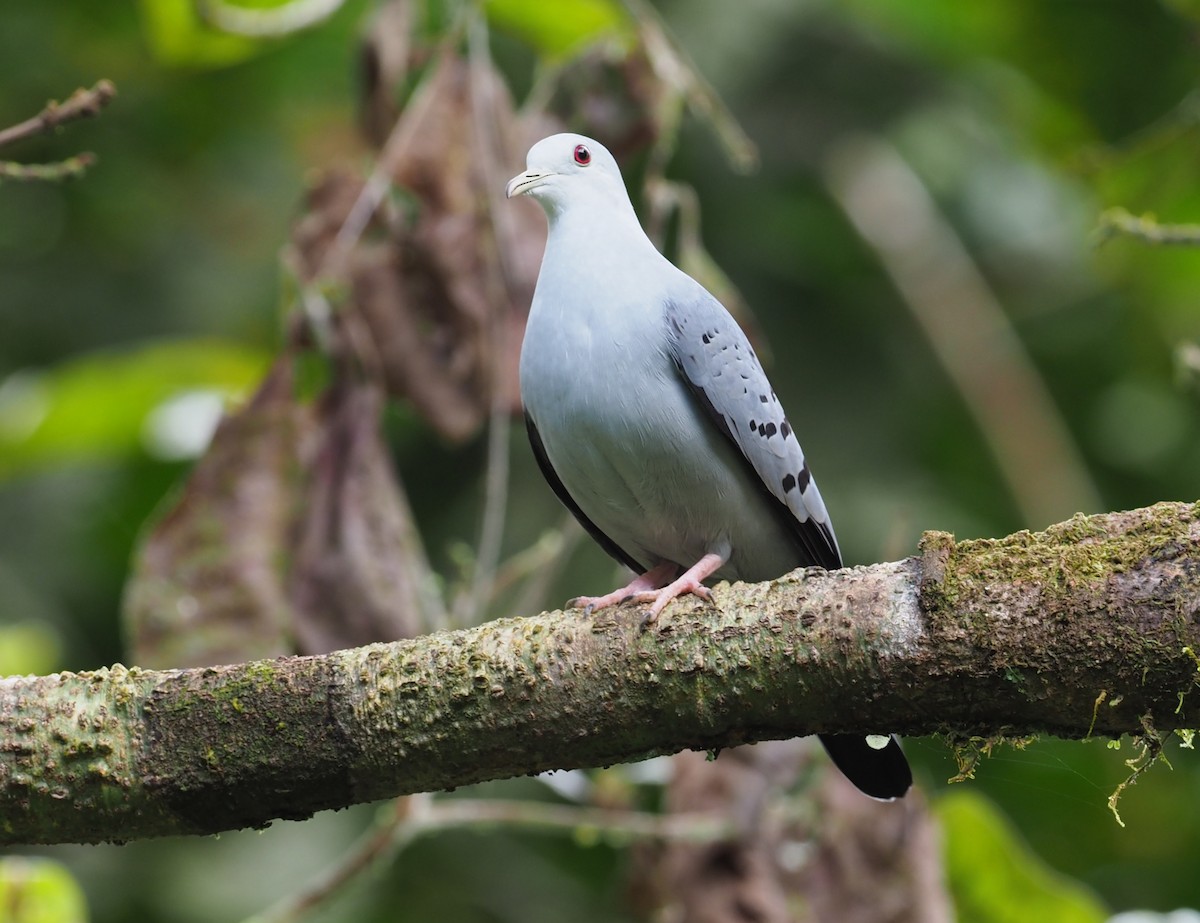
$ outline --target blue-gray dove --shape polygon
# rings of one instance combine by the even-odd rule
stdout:
[[[842,567],[841,556],[830,518],[797,437],[746,336],[722,305],[701,285],[662,256],[641,228],[615,160],[599,142],[576,134],[558,134],[540,141],[529,151],[526,170],[508,182],[507,196],[530,195],[542,205],[549,220],[549,233],[520,356],[520,388],[530,440],[540,468],[556,494],[603,549],[638,575],[626,586],[604,596],[576,599],[588,612],[629,600],[650,604],[644,623],[652,623],[671,600],[687,592],[707,598],[706,578],[763,582],[802,566]],[[911,787],[911,771],[895,736],[837,734],[820,737],[836,765],[862,792],[882,800],[900,797]]]

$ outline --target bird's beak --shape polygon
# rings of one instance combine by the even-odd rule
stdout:
[[[542,171],[530,170],[513,177],[506,186],[506,194],[507,198],[525,194],[541,184],[548,178],[555,175],[552,171]]]

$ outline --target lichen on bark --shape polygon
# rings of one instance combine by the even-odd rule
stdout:
[[[800,571],[765,584],[717,586],[711,604],[688,598],[671,605],[652,631],[641,631],[641,613],[631,606],[598,613],[555,612],[330,654],[189,670],[153,671],[119,667],[87,673],[0,679],[0,842],[91,842],[266,825],[276,817],[301,818],[325,808],[558,768],[603,765],[687,749],[706,750],[818,732],[945,734],[959,741],[1047,733],[1068,737],[1156,733],[1198,726],[1196,650],[1200,650],[1200,504],[1162,504],[1148,509],[1074,519],[1040,533],[960,542],[943,533],[927,534],[917,558],[836,572]]]

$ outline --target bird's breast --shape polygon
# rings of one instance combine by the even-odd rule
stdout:
[[[746,466],[728,439],[715,428],[680,377],[669,352],[661,323],[646,322],[639,332],[611,322],[580,323],[585,311],[532,311],[520,364],[522,399],[536,425],[550,464],[577,504],[597,527],[647,568],[664,559],[688,566],[710,551],[734,552],[734,560],[720,576],[762,579],[795,567],[790,542],[775,532],[771,516],[762,508],[761,490],[746,473]]]

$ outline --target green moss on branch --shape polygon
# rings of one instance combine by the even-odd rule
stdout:
[[[558,768],[604,765],[687,748],[708,749],[817,732],[944,733],[962,739],[1047,733],[1078,737],[1197,727],[1196,660],[1187,650],[1200,650],[1200,506],[1162,503],[1144,510],[1073,519],[1041,533],[958,543],[942,532],[926,535],[918,558],[833,573],[799,572],[769,583],[717,587],[712,605],[688,598],[673,605],[650,633],[640,631],[641,613],[626,607],[593,616],[556,612],[328,655],[178,671],[112,670],[0,680],[0,842],[91,842],[258,826],[348,804]]]

